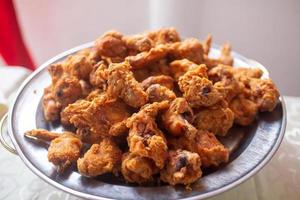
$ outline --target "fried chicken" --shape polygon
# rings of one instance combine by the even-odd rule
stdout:
[[[184,98],[188,101],[192,108],[193,107],[198,107],[203,106],[208,107],[213,105],[220,101],[223,97],[222,88],[219,88],[215,85],[207,78],[206,69],[205,65],[199,65],[199,66],[186,72],[184,75],[179,78],[178,84],[180,89],[183,93]]]
[[[178,81],[179,77],[185,74],[188,70],[193,69],[199,66],[199,65],[186,59],[182,59],[180,60],[176,60],[170,63],[170,68],[173,76],[176,81]]]
[[[203,167],[216,167],[220,165],[221,163],[225,163],[228,162],[229,156],[229,151],[224,145],[220,143],[213,133],[211,133],[207,131],[199,130],[196,137],[190,138],[189,138],[185,136],[178,138],[172,138],[168,139],[168,145],[170,149],[182,149],[197,153],[200,157],[201,161]]]
[[[119,32],[115,31],[108,31],[98,38],[95,43],[95,47],[98,53],[101,57],[108,57],[114,62],[119,62],[124,60],[124,59],[127,55],[127,49],[126,44],[123,39],[123,34]]]
[[[151,86],[151,85],[155,84],[159,84],[166,87],[171,90],[173,90],[174,86],[174,79],[172,77],[165,75],[160,75],[156,76],[150,76],[146,79],[142,81],[141,85],[144,89],[145,90]]]
[[[49,142],[48,159],[62,171],[77,161],[78,171],[84,176],[93,177],[107,173],[112,173],[117,176],[120,170],[126,182],[142,184],[156,183],[158,178],[170,185],[188,185],[198,180],[202,175],[202,170],[206,168],[217,167],[229,161],[229,151],[215,136],[232,137],[227,134],[234,123],[240,125],[250,125],[255,119],[258,112],[272,111],[276,107],[279,96],[279,92],[271,79],[265,79],[261,69],[252,67],[233,67],[234,60],[231,51],[231,47],[227,42],[222,46],[219,57],[209,57],[212,44],[212,36],[208,35],[204,42],[194,38],[189,38],[182,41],[175,28],[163,28],[157,30],[126,36],[117,31],[110,31],[105,33],[96,40],[93,47],[79,51],[69,56],[64,60],[49,66],[49,73],[51,77],[51,83],[44,91],[42,102],[44,117],[47,122],[60,121],[64,128],[75,131],[76,135],[70,132],[56,133],[41,129],[29,131],[25,135]]]
[[[208,71],[208,73],[209,79],[223,87],[224,91],[225,99],[229,102],[238,95],[244,92],[245,88],[245,85],[240,80],[239,75],[237,76],[235,75],[239,73],[239,70],[236,69],[231,66],[223,65],[219,65]]]
[[[208,54],[205,53],[203,57],[203,63],[209,68],[207,69],[211,69],[214,67],[220,64],[229,65],[229,66],[233,66],[234,59],[233,58],[231,54],[231,45],[228,43],[226,43],[221,46],[221,50],[219,58],[210,58],[209,59]],[[210,46],[212,44],[207,44],[207,46]],[[209,42],[211,43],[212,42],[208,40],[208,42]],[[204,50],[207,51],[207,49]]]
[[[151,159],[137,155],[133,153],[125,153],[123,156],[122,160],[122,164],[121,171],[123,176],[127,182],[141,184],[151,182],[153,181],[153,175],[158,173],[160,171],[159,170]]]
[[[106,92],[110,99],[111,98],[118,98],[118,97],[124,100],[124,102],[133,107],[137,108],[143,106],[148,100],[147,94],[144,92],[141,86],[136,80],[134,77],[132,72],[130,71],[131,67],[128,62],[122,62],[124,63],[114,64],[110,65],[109,69],[108,70],[108,87]]]
[[[184,59],[184,58],[189,60],[197,64],[201,64],[203,61],[203,49],[202,45],[200,41],[194,38],[190,38],[180,42],[174,43],[170,45],[170,49],[168,55],[172,60],[177,60]]]
[[[102,61],[101,61],[94,65],[93,69],[90,74],[89,76],[89,80],[92,86],[99,88],[103,90],[106,90],[107,86],[108,74],[108,68],[106,64]]]
[[[187,102],[184,98],[176,98],[176,99],[172,101],[169,108],[162,116],[162,122],[167,131],[174,136],[186,135],[189,137],[194,137],[197,131],[197,129],[190,124],[193,123],[194,117],[193,111],[190,107]]]
[[[256,103],[242,96],[238,96],[229,103],[229,105],[230,109],[234,112],[234,116],[235,116],[234,122],[240,125],[246,126],[252,123],[254,120],[258,111],[258,107]]]
[[[193,153],[185,150],[172,150],[170,151],[169,152],[169,156],[168,163],[165,167],[160,173],[160,177],[163,181],[168,183],[171,185],[175,185],[180,184],[187,185],[192,183],[196,181],[200,178],[202,174],[201,168],[201,160],[198,154],[197,153]]]
[[[60,103],[57,101],[55,99],[54,95],[53,95],[51,86],[49,86],[44,89],[44,95],[42,100],[43,106],[44,116],[47,122],[48,121],[55,121],[59,119],[61,108],[62,107]]]
[[[129,117],[131,113],[129,107],[125,103],[120,100],[107,100],[106,95],[101,95],[103,96],[98,97],[91,101],[80,100],[66,107],[62,113],[62,118],[63,120],[72,124],[79,129],[77,132],[81,136],[83,141],[89,143],[97,143],[101,137],[109,136],[109,130],[112,125],[118,122],[120,122]]]
[[[82,146],[82,142],[77,136],[70,132],[64,132],[60,134],[58,133],[53,133],[43,129],[37,129],[35,130],[29,131],[24,134],[27,136],[32,137],[43,140],[50,141],[51,141],[50,145],[48,149],[48,160],[58,167],[58,172],[62,172],[69,167],[72,163],[76,162],[80,155],[80,153]]]
[[[168,55],[169,51],[169,46],[161,44],[152,48],[147,52],[142,52],[136,55],[126,57],[126,61],[128,61],[133,68],[134,69],[139,69],[144,67],[148,65],[156,62],[164,58]]]
[[[164,101],[164,100],[171,101],[176,98],[176,96],[174,92],[168,88],[159,84],[152,84],[146,91],[146,92],[148,95],[149,104],[150,103]]]
[[[164,110],[168,108],[168,104],[167,100],[162,102],[157,102],[150,104],[145,105],[139,112],[132,115],[127,121],[126,125],[129,129],[129,135],[127,139],[130,152],[137,155],[150,158],[154,161],[156,166],[161,169],[164,165],[167,157],[167,147],[166,140],[163,133],[157,126],[155,119],[156,116],[160,110]]]
[[[206,130],[215,134],[216,135],[225,136],[228,132],[228,130],[232,127],[234,120],[234,114],[231,109],[226,106],[228,105],[218,105],[202,109],[197,112],[196,111],[195,117],[194,124],[197,129],[202,130]],[[227,101],[223,103],[227,104]]]
[[[122,155],[122,152],[114,142],[113,140],[106,138],[99,143],[101,144],[93,144],[89,150],[85,153],[83,158],[78,158],[77,163],[78,170],[80,174],[85,176],[92,177],[100,175],[111,172],[116,173],[120,171]]]
[[[128,51],[128,55],[131,56],[135,55],[142,52],[148,51],[154,46],[154,42],[147,35],[143,34],[137,34],[135,35],[127,36],[123,37],[123,41],[124,40]]]
[[[176,30],[176,29],[172,27],[170,28],[163,28],[153,31],[147,32],[146,35],[156,44],[154,45],[164,44],[168,44],[178,42],[181,40],[179,34]]]
[[[268,111],[271,112],[276,106],[278,101],[279,95],[279,93],[275,85],[271,79],[262,79],[253,78],[250,82],[251,91],[252,97],[256,103],[260,112]]]

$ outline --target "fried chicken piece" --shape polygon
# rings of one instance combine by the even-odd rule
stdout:
[[[201,130],[199,130],[196,137],[192,138],[187,137],[185,136],[178,138],[172,138],[168,139],[168,144],[169,148],[174,149],[182,149],[197,153],[199,154],[201,161],[203,167],[212,167],[210,166],[216,167],[220,165],[221,163],[225,163],[228,162],[229,156],[229,151],[224,145],[220,143],[214,134],[207,131]]]
[[[176,99],[172,101],[169,108],[162,116],[162,122],[167,131],[174,136],[186,135],[190,137],[192,137],[196,134],[197,130],[197,129],[190,124],[193,123],[194,117],[193,111],[190,107],[187,101],[183,98],[176,98]]]
[[[172,77],[165,75],[158,75],[156,76],[151,76],[146,79],[142,81],[141,85],[144,89],[145,90],[151,86],[151,85],[155,84],[159,84],[166,87],[167,88],[171,90],[173,90],[174,86],[174,79]]]
[[[104,94],[102,90],[103,89],[100,89],[96,88],[98,89],[94,89],[87,95],[88,96],[84,99],[88,101],[92,101],[96,98],[100,98],[99,97]]]
[[[123,37],[123,39],[125,43],[128,50],[128,55],[130,56],[135,55],[142,52],[148,51],[154,46],[153,42],[147,35],[143,34],[135,34],[137,35],[127,36]]]
[[[37,129],[35,130],[29,131],[24,134],[27,136],[32,137],[48,141],[51,141],[50,145],[48,149],[48,160],[58,167],[58,172],[62,172],[66,169],[79,158],[80,154],[80,151],[82,147],[82,143],[81,141],[77,136],[70,132],[63,132],[62,134],[50,132],[46,130],[42,129]]]
[[[153,181],[153,175],[158,173],[160,171],[159,170],[151,159],[144,157],[131,153],[125,153],[124,155],[123,153],[121,172],[127,182],[136,183],[141,184],[151,182]]]
[[[109,130],[112,125],[123,120],[128,118],[131,114],[129,107],[123,102],[119,100],[108,100],[104,94],[90,102],[85,100],[79,100],[65,108],[61,115],[63,120],[68,122],[74,125],[75,127],[80,128],[77,132],[81,136],[83,141],[89,143],[97,143],[101,137],[109,136]]]
[[[128,133],[128,129],[126,125],[127,120],[127,119],[120,122],[118,122],[112,125],[109,131],[109,135],[114,136],[121,136],[125,134],[126,133]]]
[[[208,71],[208,73],[209,79],[213,81],[213,83],[217,83],[221,85],[223,87],[225,95],[225,99],[229,102],[238,95],[244,92],[245,86],[240,80],[238,76],[235,76],[236,72],[236,71],[240,71],[230,66],[220,64],[220,65],[217,66]]]
[[[212,36],[213,35],[209,34],[208,35],[204,41],[202,42],[203,50],[204,55],[208,56],[209,54],[212,42]]]
[[[204,63],[210,69],[211,69],[216,66],[220,64],[229,65],[229,66],[233,66],[234,59],[233,58],[231,54],[231,45],[228,43],[226,43],[221,46],[221,50],[219,58],[215,59],[216,58],[209,58],[208,55],[204,54],[204,59],[203,57]]]
[[[54,95],[55,100],[62,105],[63,108],[67,106],[69,104],[75,102],[75,101],[83,96],[83,92],[82,87],[78,79],[72,76],[64,75],[57,81],[55,85],[53,85],[52,91]]]
[[[47,141],[51,141],[57,138],[62,135],[61,133],[51,132],[47,130],[43,129],[32,129],[34,130],[27,131],[24,135],[28,137],[42,140]]]
[[[233,73],[236,78],[240,80],[244,79],[242,78],[244,77],[251,78],[255,78],[259,79],[263,75],[263,71],[261,69],[257,68],[248,68],[240,67],[236,67],[234,68],[233,69]]]
[[[106,90],[107,86],[108,74],[108,68],[106,64],[102,61],[101,61],[94,65],[93,69],[90,74],[89,76],[89,80],[92,86],[99,88],[103,90]]]
[[[95,43],[95,47],[98,53],[101,57],[108,57],[110,58],[114,61],[122,61],[127,55],[127,50],[126,43],[124,42],[122,33],[115,31],[109,31],[105,33],[102,36],[97,39]]]
[[[150,103],[156,102],[160,102],[165,100],[170,101],[171,101],[176,98],[176,96],[174,92],[168,88],[159,84],[152,84],[146,91],[146,92],[148,95],[148,99]]]
[[[220,101],[223,97],[223,95],[222,88],[217,87],[217,85],[213,85],[211,81],[206,78],[207,77],[206,73],[206,69],[205,65],[199,65],[199,66],[195,68],[190,70],[180,77],[179,80],[178,84],[180,89],[183,93],[183,95],[192,107],[198,107],[203,106],[208,107],[213,105]]]
[[[156,62],[164,58],[168,55],[169,51],[170,48],[166,45],[161,44],[156,46],[155,46],[148,51],[146,52],[142,52],[134,56],[127,56],[125,60],[129,62],[133,69],[139,69],[145,67],[145,66]]]
[[[202,109],[198,112],[195,114],[195,118],[194,123],[195,127],[200,130],[206,130],[215,134],[216,135],[225,136],[230,128],[232,127],[234,120],[234,114],[232,110],[225,105],[216,105],[218,106],[214,106]]]
[[[275,85],[271,79],[251,79],[250,84],[251,89],[251,93],[256,102],[258,106],[259,111],[264,112],[264,111],[268,111],[271,112],[276,106],[278,101],[279,95],[279,93]]]
[[[164,44],[179,42],[181,40],[179,35],[175,28],[171,27],[169,28],[162,28],[155,31],[152,31],[145,34],[155,43],[155,45]]]
[[[116,173],[120,170],[121,166],[122,152],[115,143],[114,141],[108,138],[104,138],[100,143],[101,144],[93,144],[89,150],[84,154],[83,158],[79,158],[77,161],[77,167],[80,174],[84,176],[93,177],[107,173],[111,172]]]
[[[132,72],[130,71],[131,67],[128,62],[122,62],[124,63],[114,64],[110,65],[110,66],[108,70],[108,87],[106,92],[110,98],[115,98],[119,97],[124,100],[124,102],[131,106],[136,108],[140,107],[145,104],[148,100],[147,94],[144,92],[141,86],[135,79]]]
[[[188,185],[196,181],[202,176],[202,172],[200,167],[201,165],[201,160],[198,154],[197,153],[193,153],[185,150],[172,150],[170,151],[169,152],[169,158],[168,163],[165,167],[160,173],[160,177],[163,181],[168,183],[171,185],[175,185],[179,184]]]
[[[184,59],[184,58],[189,60],[197,64],[201,64],[203,61],[203,49],[202,45],[199,40],[198,40],[194,38],[190,38],[180,42],[174,43],[170,45],[169,56],[172,60],[177,60]]]
[[[129,148],[129,151],[137,155],[150,158],[154,161],[156,166],[161,169],[164,165],[167,157],[167,147],[166,140],[163,133],[157,126],[155,121],[155,117],[159,111],[167,109],[169,105],[167,101],[157,102],[150,104],[145,105],[139,112],[132,115],[127,121],[126,125],[129,129],[129,135],[127,139]]]
[[[50,88],[52,95],[57,102],[60,103],[62,108],[63,108],[69,104],[74,102],[78,99],[87,95],[90,91],[91,87],[87,81],[85,81],[86,77],[84,77],[85,75],[79,73],[85,73],[80,71],[82,65],[72,63],[73,58],[69,57],[70,61],[66,61],[59,63],[54,64],[49,67],[49,72],[51,76],[52,80],[52,84]],[[77,53],[73,56],[76,57]]]
[[[93,66],[96,62],[96,59],[93,54],[93,50],[91,49],[85,49],[73,55],[67,57],[67,59],[62,62],[64,72],[71,76],[73,76],[79,79],[87,80],[89,79],[89,75],[93,68]]]
[[[44,95],[42,100],[44,113],[44,118],[45,116],[46,121],[54,121],[59,119],[59,117],[61,109],[61,104],[55,100],[54,96],[53,95],[51,86],[49,86],[44,89]]]
[[[180,60],[176,60],[170,63],[170,67],[172,74],[173,78],[178,81],[179,77],[185,74],[188,70],[193,69],[199,66],[199,65],[186,59],[182,59]]]
[[[246,126],[252,123],[254,120],[258,111],[258,107],[256,103],[240,95],[234,99],[229,103],[229,107],[234,113],[235,118],[234,122],[240,125]]]
[[[218,166],[222,163],[224,163],[228,162],[229,156],[229,151],[224,145],[220,143],[213,133],[212,133],[205,131],[199,131],[198,133],[198,137],[196,137],[196,143],[194,147],[195,149],[194,151],[200,155],[201,161],[203,166],[206,167],[213,166],[217,167]]]

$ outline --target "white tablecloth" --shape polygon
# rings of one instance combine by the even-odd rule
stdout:
[[[300,111],[300,97],[285,97],[288,120],[286,132],[283,142],[278,151],[271,161],[257,174],[247,181],[233,189],[210,199],[211,200],[233,200],[237,199],[254,200],[299,200],[300,198]],[[0,200],[14,200],[18,199],[23,200],[74,200],[78,198],[56,189],[44,182],[30,171],[23,163],[19,157],[11,154],[0,146]],[[28,73],[27,70],[0,68],[0,117],[5,111],[13,93],[16,88]]]

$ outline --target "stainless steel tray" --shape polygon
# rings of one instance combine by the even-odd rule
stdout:
[[[10,109],[7,120],[3,119],[2,126],[7,126],[8,132],[17,153],[30,170],[31,170],[38,176],[53,186],[77,196],[90,199],[201,199],[210,197],[221,193],[232,188],[246,180],[260,170],[272,157],[278,148],[282,140],[284,134],[286,123],[286,115],[285,106],[282,97],[274,111],[270,113],[260,113],[255,122],[251,126],[247,127],[234,126],[227,137],[221,140],[232,152],[230,158],[230,162],[216,170],[205,170],[205,176],[196,183],[192,185],[192,190],[188,191],[182,186],[171,187],[167,185],[143,187],[135,185],[128,185],[122,180],[109,175],[105,175],[94,178],[85,178],[78,173],[75,168],[70,170],[63,174],[58,174],[52,164],[47,161],[47,146],[29,140],[23,136],[24,132],[31,129],[40,128],[45,128],[49,130],[61,131],[64,128],[59,124],[50,124],[45,122],[41,105],[41,100],[44,88],[49,85],[51,81],[47,69],[50,64],[64,59],[68,56],[84,48],[92,46],[92,43],[87,43],[63,53],[51,59],[40,67],[29,77],[25,81],[20,88],[13,105]],[[255,61],[247,59],[237,53],[233,53],[236,65],[250,67],[259,67],[263,69],[265,78],[269,76],[267,70],[260,64]],[[219,54],[219,48],[215,45],[212,50],[212,56]]]

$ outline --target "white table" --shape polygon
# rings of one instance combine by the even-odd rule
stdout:
[[[233,189],[210,199],[211,200],[233,200],[237,199],[250,200],[300,200],[300,122],[300,97],[285,97],[287,109],[287,127],[284,139],[278,151],[270,162],[256,175],[247,181]],[[5,150],[4,148],[0,147],[0,200],[14,200],[18,199],[23,200],[74,200],[78,198],[56,189],[46,183],[30,171],[21,160],[18,156],[13,155]],[[1,104],[5,103],[0,97],[0,116],[1,114]],[[27,72],[26,71],[17,76],[23,77]]]

